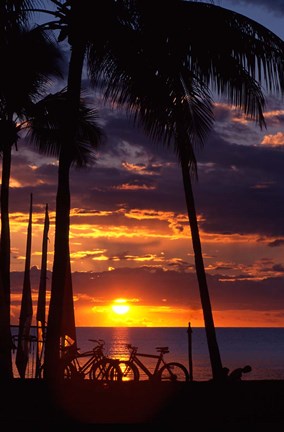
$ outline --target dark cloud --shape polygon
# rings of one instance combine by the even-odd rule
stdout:
[[[284,297],[283,283],[284,279],[282,278],[269,278],[261,281],[245,280],[239,280],[231,282],[218,282],[214,276],[209,279],[211,282],[211,296],[215,309],[243,309],[262,310],[264,311],[270,309],[278,310],[282,308]]]
[[[283,178],[284,152],[260,146],[246,146],[235,144],[228,144],[216,135],[212,135],[210,142],[206,144],[206,148],[199,156],[199,161],[203,164],[200,170],[199,182],[195,185],[197,208],[205,217],[206,221],[201,223],[204,230],[226,233],[255,233],[280,236],[284,234],[283,214],[284,210],[284,185]],[[205,167],[209,162],[214,165],[210,170]]]
[[[260,145],[240,145],[236,137],[244,135],[247,129],[231,122],[231,137],[230,142],[221,137],[219,129],[211,133],[202,149],[196,149],[199,176],[198,181],[193,181],[197,212],[204,217],[200,224],[204,231],[221,233],[258,234],[262,236],[284,236],[283,216],[284,212],[284,183],[283,178],[284,152],[272,147]],[[72,207],[93,211],[107,210],[114,211],[122,207],[129,209],[153,209],[157,211],[169,211],[175,213],[186,213],[186,207],[180,166],[173,151],[159,143],[154,145],[141,130],[136,128],[123,116],[116,115],[107,117],[107,126],[108,140],[93,166],[83,169],[72,168],[70,173],[71,199]],[[33,170],[32,165],[44,161],[35,154],[33,162],[31,154],[19,153],[13,157],[12,177],[21,179],[24,187],[11,189],[11,211],[26,211],[29,194],[33,192],[35,200],[38,204],[48,202],[51,210],[55,208],[55,202],[57,183],[57,165],[47,161]],[[145,185],[140,188],[127,188],[122,185]],[[129,169],[132,163],[138,169]],[[236,138],[233,142],[234,130]]]
[[[139,299],[139,303],[145,305],[163,305],[162,299],[167,299],[167,304],[173,306],[181,305],[195,309],[201,309],[200,299],[195,272],[166,271],[144,267],[137,269],[124,268],[108,272],[73,272],[73,287],[74,295],[79,298],[82,293],[89,298],[97,299],[107,303],[114,298],[118,297],[133,298]],[[222,274],[214,276],[208,276],[208,284],[212,302],[213,310],[251,309],[256,311],[275,310],[282,310],[284,302],[284,278],[269,278],[261,281],[239,280],[221,282]],[[22,289],[23,273],[19,272],[12,272],[13,293],[21,293]],[[37,294],[40,271],[33,267],[31,274],[31,283],[35,299]],[[51,275],[48,271],[47,290],[50,289]]]
[[[273,270],[277,272],[284,273],[284,266],[281,264],[276,264],[272,267],[273,269]]]
[[[284,239],[276,239],[275,241],[268,243],[268,246],[271,247],[276,247],[283,246],[284,244]]]

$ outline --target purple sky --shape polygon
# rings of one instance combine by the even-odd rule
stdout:
[[[116,295],[139,298],[141,302],[159,304],[165,296],[170,305],[179,304],[187,308],[200,309],[195,277],[193,257],[180,170],[174,153],[161,144],[154,144],[126,118],[123,112],[102,107],[100,112],[108,142],[98,151],[96,165],[84,170],[71,170],[72,205],[70,246],[72,257],[72,271],[87,273],[74,277],[74,289],[79,303],[85,294],[94,305],[107,289],[97,280],[95,285],[86,282],[86,277],[92,280],[94,273],[100,272],[119,281],[120,291]],[[199,180],[193,183],[205,263],[214,307],[217,311],[219,323],[230,321],[220,313],[241,310],[259,312],[258,317],[250,325],[284,325],[284,258],[284,111],[283,98],[268,94],[266,114],[267,129],[263,130],[221,101],[216,101],[214,129],[206,141],[203,149],[197,150]],[[13,151],[12,184],[10,204],[12,228],[12,270],[22,271],[24,267],[25,240],[29,193],[34,192],[33,265],[40,267],[40,254],[44,203],[49,203],[51,220],[54,224],[54,215],[57,179],[57,162],[37,155],[20,141],[18,152]],[[283,38],[284,1],[237,1],[221,0],[214,3],[248,16],[263,24]],[[137,287],[132,283],[132,294],[126,290],[127,283],[133,276],[133,268],[147,282]],[[50,229],[49,271],[52,269],[52,252],[54,241],[54,225]],[[194,287],[187,296],[187,285]],[[178,282],[173,285],[173,274]]]

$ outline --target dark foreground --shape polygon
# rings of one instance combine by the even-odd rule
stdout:
[[[110,387],[101,387],[88,380],[81,383],[73,383],[67,380],[63,385],[49,386],[44,380],[22,379],[15,379],[7,384],[1,384],[0,425],[12,431],[17,426],[29,426],[30,430],[51,431],[56,426],[60,426],[62,431],[79,430],[108,430],[141,431],[170,429],[176,432],[188,430],[193,426],[199,429],[207,425],[209,430],[242,430],[243,426],[265,426],[268,431],[278,431],[284,424],[284,381],[245,381],[218,385],[213,382],[167,383],[155,383],[147,382],[114,384]]]

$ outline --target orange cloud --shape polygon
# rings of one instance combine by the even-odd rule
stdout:
[[[278,133],[274,134],[265,135],[260,143],[268,146],[276,147],[279,147],[284,145],[284,133],[282,132],[276,132]]]
[[[154,190],[156,189],[155,186],[151,186],[144,184],[136,184],[124,183],[124,184],[114,187],[114,189],[121,190]]]

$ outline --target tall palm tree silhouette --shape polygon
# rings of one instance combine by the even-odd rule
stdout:
[[[58,62],[60,58],[55,40],[50,38],[42,28],[30,28],[26,22],[27,17],[21,11],[20,5],[27,2],[12,2],[1,2],[1,10],[0,31],[1,35],[0,48],[1,58],[4,60],[0,69],[0,149],[2,156],[1,209],[0,272],[0,377],[7,378],[12,378],[11,340],[10,325],[10,236],[9,213],[9,189],[12,149],[14,145],[17,150],[17,144],[20,137],[20,131],[26,127],[27,111],[32,103],[38,99],[49,83],[52,76],[59,75],[59,67]]]
[[[88,4],[84,2],[67,1],[63,3],[51,0],[57,10],[36,10],[40,12],[47,12],[54,16],[55,20],[46,24],[45,27],[60,31],[58,39],[61,41],[67,38],[70,48],[70,55],[66,95],[67,99],[65,123],[63,129],[62,144],[60,148],[58,172],[58,185],[56,201],[56,213],[54,259],[52,275],[51,294],[49,309],[45,350],[45,377],[50,380],[57,379],[60,369],[59,364],[61,348],[63,311],[64,311],[64,304],[72,304],[71,291],[65,292],[72,281],[71,274],[69,247],[70,207],[69,174],[74,155],[72,149],[75,149],[78,136],[78,114],[80,110],[81,82],[83,67],[86,54],[88,59],[88,53],[94,41],[99,40],[101,46],[109,43],[109,35],[113,42],[124,28],[124,22],[127,16],[127,8],[124,2],[115,2],[107,0],[100,3],[99,13],[94,24],[94,17],[90,15]]]
[[[135,122],[142,125],[151,137],[173,146],[181,166],[185,196],[195,259],[195,263],[213,376],[215,380],[223,379],[223,368],[217,340],[204,264],[191,180],[191,174],[197,175],[197,166],[194,149],[198,145],[202,144],[213,124],[212,89],[226,96],[229,102],[242,110],[261,127],[265,126],[263,111],[266,102],[260,85],[264,83],[269,90],[283,91],[284,87],[284,44],[278,37],[252,20],[222,8],[206,4],[190,4],[193,2],[173,2],[163,6],[163,19],[158,21],[160,10],[145,2],[138,5],[139,13],[134,16],[139,30],[126,37],[133,42],[127,49],[127,54],[131,60],[126,66],[121,64],[121,58],[118,46],[110,66],[104,55],[93,57],[92,77],[94,82],[98,82],[100,77],[104,76],[105,98],[124,105],[134,117]],[[207,23],[209,32],[212,38],[204,44],[200,24],[203,20]],[[154,22],[159,22],[158,34],[155,27]],[[121,76],[121,66],[125,72]]]
[[[57,236],[55,240],[55,250],[58,250],[58,242],[63,246],[64,254],[59,256],[55,264],[62,266],[56,271],[60,270],[61,282],[61,290],[57,289],[53,290],[49,306],[47,342],[59,339],[60,346],[67,338],[70,343],[76,344],[76,335],[70,258],[68,237],[69,239],[70,189],[70,182],[69,175],[71,166],[83,167],[95,160],[94,151],[103,140],[104,135],[99,124],[96,110],[87,106],[81,98],[79,102],[79,111],[76,117],[75,139],[66,142],[65,130],[70,121],[69,112],[69,101],[67,89],[47,96],[37,103],[34,108],[35,116],[30,111],[29,123],[30,127],[27,137],[35,146],[40,153],[59,158],[57,198],[56,203],[56,228]],[[45,349],[45,365],[53,361],[52,350]],[[53,269],[52,283],[53,288],[59,282],[55,277],[56,273]],[[62,155],[68,152],[68,158],[64,157],[62,162]],[[48,377],[48,365],[46,373]],[[55,368],[59,362],[58,358]]]
[[[274,34],[254,21],[236,13],[214,5],[190,1],[175,0],[151,3],[139,0],[104,0],[93,16],[87,2],[67,0],[64,4],[51,0],[57,9],[54,13],[57,19],[48,27],[60,30],[59,41],[67,38],[71,51],[68,75],[67,95],[69,99],[69,115],[71,127],[66,129],[66,142],[71,143],[75,136],[75,120],[77,115],[82,73],[85,58],[94,85],[106,84],[105,97],[127,104],[130,111],[137,113],[136,118],[144,118],[144,122],[155,135],[163,134],[166,118],[153,129],[151,125],[152,119],[148,114],[149,92],[147,92],[148,80],[158,75],[164,83],[176,83],[183,88],[183,97],[185,101],[190,95],[187,86],[193,76],[206,87],[212,87],[219,93],[225,94],[232,103],[243,109],[245,113],[258,121],[260,125],[264,125],[263,111],[264,98],[255,78],[263,78],[269,89],[283,89],[283,42]],[[68,266],[68,214],[62,212],[58,202],[57,213],[55,249],[52,288],[52,296],[63,297],[64,275],[59,273]],[[205,319],[208,344],[210,348],[212,368],[214,377],[221,376],[221,363],[213,320]],[[51,373],[55,370],[59,354],[59,324],[51,337],[47,337],[46,350],[51,352],[47,366]],[[210,299],[200,259],[196,260],[196,267],[200,269],[199,287],[202,298]],[[68,170],[68,147],[64,146],[60,154],[59,165]],[[204,315],[210,317],[212,314],[210,302],[202,302]],[[56,316],[56,303],[51,303],[50,318]],[[208,37],[205,38],[203,32],[205,22]],[[191,150],[187,150],[187,157],[195,155]],[[192,160],[188,159],[183,171],[188,165]],[[185,134],[177,128],[179,135]],[[62,192],[59,188],[58,199]],[[192,197],[188,197],[192,205]]]

